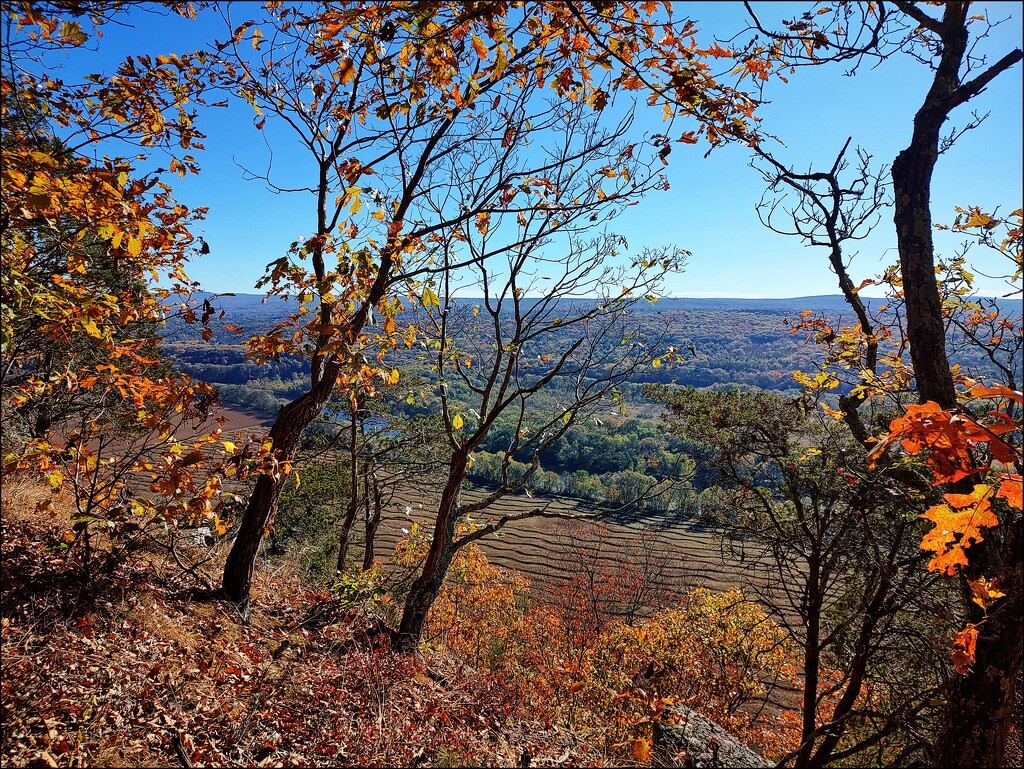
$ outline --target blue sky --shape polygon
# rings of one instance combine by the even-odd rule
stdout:
[[[667,173],[672,189],[650,195],[614,222],[613,229],[627,238],[634,252],[646,245],[674,244],[693,253],[686,271],[670,278],[664,293],[681,296],[792,297],[839,292],[823,250],[804,247],[796,239],[771,233],[760,224],[754,208],[764,189],[760,175],[748,166],[749,152],[734,146],[717,149],[705,160],[706,146],[674,144]],[[194,263],[189,272],[207,291],[251,292],[267,263],[281,256],[296,237],[313,229],[311,206],[298,196],[274,195],[258,182],[244,180],[240,164],[262,171],[269,157],[263,137],[252,126],[252,112],[243,104],[201,115],[207,150],[199,155],[202,176],[175,184],[178,197],[188,205],[206,205],[211,209],[202,230],[212,252]],[[872,69],[864,66],[855,77],[845,77],[838,67],[808,68],[791,75],[789,85],[773,81],[765,96],[771,101],[760,110],[764,129],[784,141],[776,156],[802,170],[811,164],[828,166],[848,137],[887,165],[909,141],[913,115],[927,91],[931,70],[906,56],[895,56]],[[968,133],[938,162],[933,190],[933,215],[937,221],[952,221],[955,206],[975,205],[1008,213],[1022,204],[1022,68],[1019,64],[1001,76],[979,97],[956,113],[950,125],[963,126],[973,111],[992,113],[981,127]],[[108,28],[96,52],[76,52],[75,70],[107,72],[125,54],[162,53],[199,46],[213,31],[223,37],[219,17],[201,23],[142,15],[129,26]],[[897,261],[890,211],[886,211],[873,236],[859,243],[851,271],[855,283]],[[726,38],[741,29],[746,15],[740,2],[678,3],[676,12],[696,19],[704,32]],[[993,20],[1013,16],[994,30],[985,48],[993,61],[1023,42],[1020,3],[979,3]],[[811,6],[805,3],[755,3],[765,18],[796,15]],[[301,168],[304,158],[280,142],[274,146],[276,168]],[[640,130],[661,131],[659,116],[640,114],[636,122]],[[997,272],[1002,265],[977,251],[979,272]],[[1005,294],[1005,284],[978,278],[983,294]],[[960,238],[943,237],[938,245],[950,255]]]

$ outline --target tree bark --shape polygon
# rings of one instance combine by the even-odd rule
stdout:
[[[468,465],[468,451],[463,447],[458,450],[452,460],[447,482],[442,493],[430,548],[420,575],[414,582],[407,597],[398,633],[395,637],[395,650],[405,653],[414,652],[418,647],[429,611],[443,583],[455,553],[454,538],[457,520],[457,504],[462,484],[466,477]]]
[[[364,478],[364,501],[366,508],[364,524],[364,550],[362,566],[363,572],[373,568],[375,553],[374,549],[376,533],[380,523],[382,514],[382,495],[378,485],[372,477],[372,467],[369,467]]]
[[[923,104],[915,116],[911,142],[894,160],[892,169],[895,203],[894,217],[905,297],[908,340],[920,401],[934,401],[945,409],[956,404],[956,392],[946,352],[941,300],[935,270],[930,196],[933,173],[939,154],[940,131],[955,103],[952,97],[959,85],[959,72],[967,43],[966,24],[955,24],[952,11],[947,6],[942,33],[942,55],[931,86]]]
[[[339,551],[336,566],[337,573],[341,574],[345,569],[348,547],[352,529],[358,511],[359,491],[359,463],[357,438],[358,408],[359,404],[355,398],[350,398],[351,411],[349,456],[350,466],[350,487],[346,515],[343,521],[339,538]]]
[[[248,618],[252,576],[256,558],[264,535],[276,509],[277,500],[284,482],[284,476],[280,475],[276,478],[269,474],[261,474],[257,480],[241,522],[239,530],[225,564],[221,592],[229,600],[234,603],[244,618]],[[333,388],[336,371],[331,371],[329,377],[321,380],[317,387],[282,407],[268,435],[279,461],[289,461],[293,458],[303,431],[322,411]]]
[[[915,118],[911,144],[896,157],[892,169],[895,199],[895,221],[905,297],[908,338],[919,401],[934,401],[947,410],[957,407],[956,390],[945,347],[945,330],[935,266],[930,195],[933,171],[940,152],[940,129],[953,109],[977,95],[995,76],[1022,59],[1018,48],[968,83],[959,82],[969,39],[967,24],[969,2],[948,2],[938,29],[942,50],[931,87]],[[1015,692],[1021,669],[1022,621],[1021,605],[1020,516],[1001,522],[999,532],[992,532],[992,539],[1000,538],[1009,547],[1010,559],[1003,558],[1000,547],[987,540],[971,548],[970,567],[960,576],[961,598],[971,622],[981,623],[983,614],[972,602],[967,578],[973,575],[1001,576],[1007,598],[979,627],[974,670],[951,681],[945,715],[935,745],[934,766],[1004,766],[1006,736],[1015,722]]]
[[[806,636],[804,640],[804,673],[805,677],[802,708],[801,745],[795,760],[795,767],[807,767],[814,750],[816,730],[820,664],[820,625],[822,609],[821,576],[819,554],[815,551],[809,559],[808,566],[808,574],[805,584],[807,599],[806,613],[804,620],[807,626]]]
[[[947,704],[931,764],[937,767],[993,767],[1010,766],[1006,755],[1007,737],[1013,728],[1019,728],[1020,714],[1017,703],[1017,690],[1021,679],[1024,642],[1024,564],[1022,560],[1022,528],[1020,514],[1016,513],[1012,519],[1001,521],[999,528],[983,541],[971,546],[969,566],[961,576],[963,600],[968,609],[968,620],[979,625],[974,664],[968,675],[956,675],[949,685]],[[999,589],[1007,594],[987,615],[970,600],[971,592],[966,579],[998,576]]]

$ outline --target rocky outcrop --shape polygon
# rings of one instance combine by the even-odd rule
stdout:
[[[653,762],[655,766],[680,767],[687,769],[708,769],[743,768],[760,769],[774,766],[743,744],[734,736],[713,722],[684,707],[666,708],[662,721],[655,721],[653,731]]]

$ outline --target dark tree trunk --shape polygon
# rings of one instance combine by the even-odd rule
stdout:
[[[821,601],[821,573],[819,557],[816,552],[808,561],[809,572],[805,584],[807,599],[806,614],[804,620],[807,625],[806,636],[804,640],[804,673],[805,677],[802,708],[801,745],[795,760],[795,767],[806,767],[814,750],[814,742],[816,726],[820,663],[820,624],[822,608]]]
[[[362,566],[363,572],[372,568],[375,556],[374,547],[376,533],[380,523],[382,514],[382,496],[378,485],[372,477],[372,470],[369,470],[364,478],[364,492],[366,509],[364,523],[365,540]]]
[[[892,167],[895,201],[895,221],[905,297],[908,342],[920,401],[934,401],[945,409],[957,406],[955,386],[945,347],[945,329],[935,270],[930,193],[933,171],[940,152],[940,131],[951,111],[979,93],[994,77],[1021,59],[1021,50],[1014,51],[967,84],[959,81],[969,38],[967,24],[970,3],[947,3],[937,29],[942,48],[931,87],[915,118],[911,144],[897,156]],[[935,766],[1002,766],[1005,762],[1005,742],[1009,729],[1015,725],[1015,691],[1021,668],[1021,608],[1020,525],[1018,521],[1002,521],[997,536],[1010,545],[1010,561],[1000,556],[1000,548],[987,541],[971,548],[969,571],[960,577],[962,598],[973,623],[981,622],[980,612],[972,602],[967,577],[973,575],[999,576],[1005,579],[1007,598],[979,628],[974,669],[951,683],[945,715],[936,740],[934,762]]]
[[[342,523],[339,539],[339,551],[336,566],[336,570],[339,574],[345,571],[348,548],[352,529],[358,509],[357,499],[350,499],[347,506],[346,515]]]
[[[1020,683],[1024,642],[1024,570],[1020,513],[1011,520],[1001,521],[999,529],[969,550],[970,565],[961,578],[963,598],[970,622],[979,624],[974,666],[968,675],[955,675],[949,686],[947,705],[932,764],[938,767],[998,767],[1010,765],[1006,754],[1007,738],[1013,728],[1020,729],[1020,715],[1016,691]],[[989,610],[988,616],[970,600],[971,593],[966,579],[998,576],[998,587],[1007,594]]]
[[[890,611],[886,604],[892,583],[888,566],[883,564],[881,577],[865,609],[857,640],[854,645],[853,656],[848,672],[848,681],[841,697],[831,713],[831,721],[835,726],[827,731],[807,765],[811,769],[818,769],[830,765],[835,751],[846,732],[843,725],[853,711],[868,675],[868,668],[871,655],[878,650],[877,642],[873,642],[878,624]]]
[[[942,56],[932,84],[923,104],[915,116],[911,143],[894,160],[892,169],[895,203],[894,219],[905,297],[907,333],[919,397],[922,402],[931,400],[946,408],[956,405],[956,393],[946,352],[941,302],[935,268],[930,196],[933,173],[939,154],[940,131],[955,103],[953,97],[959,85],[959,72],[967,42],[966,25],[944,23]]]
[[[443,583],[455,552],[454,539],[457,520],[457,504],[460,490],[467,473],[468,461],[468,451],[463,448],[457,451],[451,462],[449,474],[439,505],[430,549],[424,563],[422,572],[412,585],[405,604],[398,633],[395,638],[396,651],[407,653],[415,651],[418,647],[429,611]]]
[[[256,558],[263,538],[272,519],[284,479],[283,474],[277,479],[268,474],[261,474],[257,480],[241,522],[239,530],[225,564],[221,593],[236,606],[244,617],[248,617],[252,576]],[[330,372],[330,378],[321,380],[319,386],[282,407],[268,436],[279,461],[292,460],[304,429],[321,413],[333,387],[335,372]]]
[[[359,465],[357,435],[358,408],[354,398],[351,402],[350,442],[349,449],[350,471],[350,486],[348,503],[339,538],[339,552],[336,565],[336,570],[339,575],[345,570],[348,547],[352,529],[358,511],[359,489]]]

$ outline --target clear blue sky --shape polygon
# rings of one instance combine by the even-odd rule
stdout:
[[[796,239],[773,234],[760,224],[754,208],[764,188],[759,174],[748,167],[748,153],[740,147],[722,147],[705,159],[706,146],[674,144],[668,173],[672,190],[652,194],[613,223],[614,230],[626,236],[634,250],[646,245],[675,244],[694,253],[685,272],[671,278],[665,293],[683,296],[793,297],[838,292],[835,276],[829,271],[823,250],[803,247]],[[195,262],[189,272],[209,291],[251,292],[266,263],[283,255],[293,239],[313,229],[311,206],[298,196],[274,195],[257,182],[243,180],[238,162],[260,171],[266,166],[267,148],[245,104],[200,116],[208,150],[200,155],[201,177],[176,183],[177,196],[188,205],[207,205],[210,211],[202,231],[213,252]],[[931,70],[906,56],[895,56],[873,69],[865,67],[854,77],[844,77],[838,67],[808,68],[791,75],[789,85],[773,82],[766,95],[772,101],[760,111],[764,129],[785,141],[777,156],[803,170],[810,164],[829,165],[848,136],[886,165],[909,142],[913,114],[927,91]],[[982,95],[956,113],[951,125],[964,125],[973,110],[991,115],[981,127],[967,134],[939,161],[933,192],[934,219],[951,222],[955,206],[975,205],[1008,213],[1022,204],[1022,68],[1019,64],[999,77]],[[200,23],[140,13],[132,26],[108,28],[96,52],[84,52],[69,70],[108,73],[125,54],[164,53],[201,46],[212,33],[223,38],[222,24],[216,15]],[[677,3],[676,12],[697,20],[705,34],[728,38],[742,27],[746,15],[740,2]],[[886,212],[874,235],[860,243],[851,271],[855,282],[875,274],[897,260],[890,212]],[[1022,43],[1020,3],[978,3],[994,20],[1012,16],[984,42],[992,61]],[[758,3],[764,19],[796,15],[810,7],[809,3]],[[302,163],[301,155],[277,143],[273,162],[279,169]],[[982,294],[1006,294],[1004,284],[980,280]],[[660,131],[657,115],[639,117],[638,128]],[[977,266],[984,273],[1002,266],[987,258]],[[950,254],[960,239],[943,238],[939,244]]]

